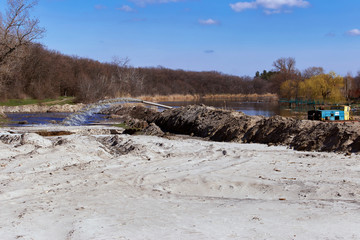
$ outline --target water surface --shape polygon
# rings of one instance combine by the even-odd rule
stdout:
[[[234,110],[243,112],[248,115],[257,115],[262,116],[269,117],[277,115],[290,117],[291,116],[306,115],[308,110],[314,108],[311,106],[301,106],[297,108],[290,109],[287,105],[281,105],[277,102],[250,102],[215,100],[202,100],[198,101],[173,101],[161,102],[161,104],[177,107],[190,105],[195,104],[204,104],[208,106],[212,106],[217,108]]]
[[[64,112],[60,113],[56,112],[57,113],[51,113],[45,112],[47,113],[7,113],[7,117],[10,119],[10,123],[6,124],[9,126],[19,126],[40,125],[44,125],[57,123],[59,124],[68,116],[73,113]],[[90,117],[87,120],[84,124],[84,125],[88,125],[93,124],[97,122],[104,121],[104,115],[99,114],[95,114]]]

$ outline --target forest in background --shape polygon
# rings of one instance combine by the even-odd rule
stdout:
[[[30,16],[30,10],[35,6],[36,2],[23,0],[8,0],[8,11],[0,16],[0,100],[19,98],[32,98],[36,99],[55,98],[62,96],[73,96],[79,102],[93,102],[106,97],[111,98],[129,96],[134,97],[146,95],[196,95],[200,96],[222,94],[265,94],[269,93],[278,94],[280,98],[331,101],[335,102],[358,99],[360,95],[360,72],[354,77],[349,75],[344,77],[340,76],[333,72],[327,73],[320,67],[310,67],[302,71],[297,69],[295,59],[290,57],[275,60],[271,71],[256,72],[254,76],[234,76],[214,71],[200,72],[168,69],[163,67],[134,68],[129,65],[129,59],[114,58],[111,63],[102,63],[98,61],[74,56],[68,56],[56,51],[50,50],[35,41],[43,36],[45,30],[40,27],[37,19]]]

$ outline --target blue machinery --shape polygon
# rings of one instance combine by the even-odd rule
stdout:
[[[348,106],[333,106],[328,110],[323,110],[325,109],[317,110],[312,110],[308,111],[308,120],[312,120],[331,121],[345,121],[350,120],[350,107]]]

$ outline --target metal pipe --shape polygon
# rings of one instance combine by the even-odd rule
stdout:
[[[141,101],[142,103],[155,106],[164,108],[168,109],[172,109],[173,107],[161,104],[151,102],[145,101]]]

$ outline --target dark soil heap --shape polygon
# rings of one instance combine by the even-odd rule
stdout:
[[[153,120],[162,130],[182,134],[189,134],[210,139],[216,141],[227,141],[251,143],[261,143],[271,145],[287,145],[297,150],[339,152],[360,152],[360,137],[359,133],[360,127],[360,122],[344,122],[340,123],[303,120],[298,120],[277,116],[268,118],[257,116],[248,116],[240,112],[217,109],[210,107],[196,105],[167,110],[159,114]]]
[[[248,116],[241,112],[223,110],[205,106],[192,105],[190,106],[167,110],[158,115],[154,120],[155,124],[164,130],[174,133],[193,135],[209,139],[215,141],[233,141],[242,142],[244,136],[255,124],[263,119],[263,117],[255,116]]]
[[[169,109],[160,113],[143,106],[129,107],[118,107],[107,110],[106,114],[114,114],[128,123],[137,126],[141,124],[145,135],[147,131],[154,135],[162,135],[163,131],[178,134],[184,134],[201,137],[214,141],[253,143],[259,143],[271,145],[283,145],[288,146],[296,150],[356,153],[360,151],[360,137],[359,133],[360,127],[360,122],[325,122],[305,120],[299,120],[277,116],[270,117],[270,118],[259,116],[248,116],[243,113],[234,111],[218,109],[202,105],[193,105],[184,107]],[[149,123],[154,123],[162,129],[160,130],[154,125]]]

